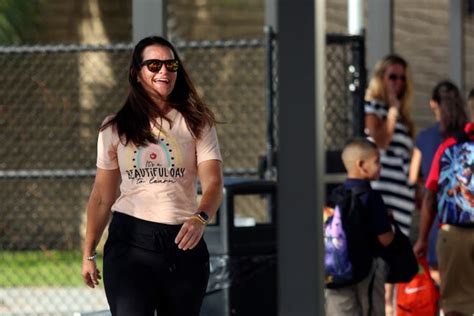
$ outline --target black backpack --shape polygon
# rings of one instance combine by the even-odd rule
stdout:
[[[369,192],[372,188],[365,186],[358,186],[348,190],[342,185],[334,189],[330,194],[328,206],[324,208],[324,233],[325,255],[325,282],[327,288],[338,288],[358,283],[368,275],[371,269],[374,256],[375,239],[370,233],[368,228],[368,213],[366,209],[362,204],[359,197],[362,193]]]
[[[389,245],[385,247],[378,245],[378,255],[388,264],[388,273],[386,279],[386,283],[403,283],[410,282],[418,272],[418,262],[412,249],[412,245],[408,236],[404,235],[396,223],[393,223],[394,230],[394,239]]]

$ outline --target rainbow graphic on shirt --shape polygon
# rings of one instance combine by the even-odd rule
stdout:
[[[176,178],[184,177],[185,170],[182,166],[182,154],[179,145],[174,137],[161,132],[158,140],[156,144],[150,143],[145,146],[137,147],[131,144],[125,148],[124,155],[124,160],[127,164],[125,170],[129,179],[138,183],[145,183],[143,182],[156,183],[175,182]]]

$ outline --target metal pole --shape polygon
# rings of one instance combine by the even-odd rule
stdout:
[[[348,4],[347,16],[348,24],[348,34],[353,35],[361,35],[363,32],[363,0],[348,0],[347,4]]]
[[[267,133],[266,148],[266,159],[265,178],[272,179],[276,174],[274,162],[275,149],[274,130],[274,82],[273,77],[274,79],[273,52],[274,54],[273,45],[274,36],[272,26],[266,26],[265,30],[266,42],[265,40],[266,60],[266,97],[267,119],[267,128],[266,135]]]
[[[464,21],[463,16],[463,0],[450,0],[449,3],[449,55],[449,74],[452,81],[456,83],[461,92],[464,90],[464,70],[463,72],[464,64],[464,53],[463,25]]]
[[[366,34],[367,38],[367,63],[368,67],[373,67],[377,61],[386,55],[391,53],[393,48],[392,15],[392,0],[368,0],[368,19],[367,23],[368,25]]]
[[[322,224],[322,211],[324,196],[324,98],[325,58],[325,0],[278,0],[278,31],[277,35],[278,67],[278,138],[278,236],[278,310],[280,316],[309,315],[324,315],[324,283],[323,262],[324,254]]]
[[[146,36],[155,35],[167,36],[167,13],[166,8],[167,0],[133,0],[132,9],[133,42],[136,43]]]
[[[349,89],[352,93],[353,105],[353,136],[363,136],[365,126],[364,103],[364,95],[366,87],[365,51],[364,40],[364,35],[361,36],[354,36],[350,44],[352,52],[352,63],[349,67],[349,70],[352,74],[352,82],[349,87]]]

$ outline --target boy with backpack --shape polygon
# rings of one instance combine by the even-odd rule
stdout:
[[[439,147],[434,157],[429,175],[425,185],[428,191],[424,198],[421,214],[419,236],[414,248],[415,255],[422,257],[426,255],[428,235],[437,209],[440,227],[436,247],[440,277],[441,306],[445,316],[474,315],[474,182],[472,177],[474,169],[474,123],[470,122],[465,125],[464,130],[454,137],[447,138]]]
[[[347,172],[347,179],[343,184],[332,191],[329,198],[329,207],[324,208],[324,227],[326,288],[325,292],[326,302],[326,315],[331,316],[378,315],[374,311],[375,304],[380,314],[384,313],[384,301],[378,302],[372,302],[372,289],[374,277],[376,250],[377,245],[387,246],[392,242],[394,235],[390,219],[381,195],[370,188],[370,181],[378,178],[380,173],[380,158],[377,146],[366,138],[356,138],[349,141],[344,148],[342,154],[342,160]]]

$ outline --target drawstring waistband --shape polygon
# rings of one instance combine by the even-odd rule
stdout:
[[[113,237],[131,245],[158,253],[164,254],[171,273],[176,270],[176,260],[178,249],[174,241],[182,225],[171,225],[152,222],[136,218],[126,214],[118,212],[113,212],[113,216],[109,228],[109,232]]]

